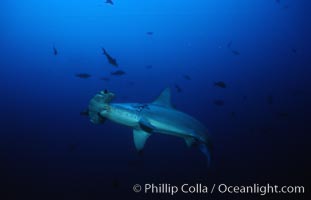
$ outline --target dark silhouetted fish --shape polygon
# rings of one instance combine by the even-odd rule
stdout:
[[[154,33],[150,31],[146,32],[147,35],[153,35]]]
[[[88,109],[86,109],[80,112],[81,117],[82,116],[89,116],[89,112]]]
[[[219,100],[214,100],[213,103],[218,106],[223,106],[224,105],[224,101],[222,100],[217,99]]]
[[[111,80],[107,77],[101,77],[100,80],[106,81],[110,81]]]
[[[86,79],[91,77],[91,75],[86,73],[81,73],[74,75],[79,78]]]
[[[269,105],[273,104],[273,97],[274,96],[270,95],[267,97],[267,100],[268,104],[271,104]]]
[[[233,119],[234,118],[236,117],[236,112],[231,112],[230,115]]]
[[[227,47],[227,48],[231,50],[232,54],[237,56],[240,55],[240,52],[231,48],[232,46],[232,40],[228,42]]]
[[[222,88],[226,88],[227,87],[225,83],[222,81],[217,81],[219,82],[214,82],[214,86],[216,86]]]
[[[236,50],[232,50],[231,52],[236,56],[240,55],[240,52]]]
[[[106,57],[109,63],[114,66],[117,67],[118,67],[118,65],[116,59],[110,56],[104,48],[102,48],[103,53]]]
[[[111,75],[117,76],[121,76],[127,73],[122,70],[116,70],[118,71],[111,72]]]
[[[179,93],[182,92],[182,90],[180,86],[176,84],[174,85],[178,93],[179,91]]]
[[[282,9],[283,8],[284,9],[288,9],[289,7],[287,4],[283,5]],[[279,5],[281,5],[281,0],[275,0],[275,2]]]
[[[54,45],[53,47],[53,53],[56,57],[58,55],[58,51]]]
[[[106,2],[105,3],[113,5],[114,4],[112,0],[106,0]]]
[[[188,75],[183,75],[183,78],[187,80],[191,80],[191,77]]]
[[[145,66],[146,69],[150,69],[154,66],[150,65]]]

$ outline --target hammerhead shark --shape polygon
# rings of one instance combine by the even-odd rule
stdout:
[[[104,123],[105,120],[108,119],[119,124],[133,128],[133,137],[135,146],[139,153],[142,151],[147,140],[151,135],[162,134],[176,136],[184,139],[188,147],[194,146],[198,146],[207,158],[208,165],[210,165],[211,155],[211,142],[208,136],[206,127],[197,120],[191,116],[174,108],[171,104],[171,96],[170,89],[166,88],[162,92],[152,103],[111,103],[115,95],[113,93],[106,90],[102,91],[97,94],[89,101],[88,112],[91,123],[98,124]]]

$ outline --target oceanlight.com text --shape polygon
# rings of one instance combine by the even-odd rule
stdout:
[[[305,194],[305,186],[284,186],[274,185],[269,183],[262,185],[258,184],[246,185],[228,185],[223,183],[219,184],[215,184],[207,185],[201,183],[191,184],[187,184],[187,183],[179,185],[175,185],[167,183],[156,184],[154,183],[148,183],[140,185],[136,183],[133,187],[133,191],[137,193],[141,192],[147,194],[166,194],[173,195],[178,193],[191,194],[211,194],[215,193],[224,194],[251,194],[258,195],[262,196],[270,194]]]

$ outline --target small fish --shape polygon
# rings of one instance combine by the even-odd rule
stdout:
[[[217,99],[219,100],[214,100],[213,103],[218,106],[223,106],[224,105],[224,101],[222,100]]]
[[[188,75],[183,75],[183,78],[187,80],[191,80],[191,77]]]
[[[86,109],[80,112],[81,117],[82,116],[89,116],[89,112],[88,109]]]
[[[118,67],[118,65],[116,59],[110,56],[104,48],[102,48],[103,53],[106,57],[109,63],[114,66],[117,67]]]
[[[111,0],[106,0],[105,4],[106,3],[109,4],[114,5],[113,1]]]
[[[236,50],[232,50],[231,52],[236,56],[240,55],[240,52]]]
[[[145,66],[146,69],[150,69],[154,66],[150,65]]]
[[[176,84],[174,85],[178,93],[182,92],[182,90],[180,86]]]
[[[101,77],[100,80],[106,81],[110,81],[110,78],[106,77]]]
[[[117,76],[121,76],[125,74],[126,74],[126,72],[122,70],[116,70],[118,71],[111,72],[111,75]]]
[[[91,77],[91,75],[86,73],[79,73],[75,75],[75,76],[79,78],[86,79]]]
[[[154,32],[149,31],[147,32],[146,33],[146,34],[151,36],[152,34],[153,36]]]
[[[56,57],[58,55],[58,51],[54,45],[53,47],[53,53]]]
[[[233,119],[234,118],[236,117],[236,112],[231,112],[230,115]]]
[[[222,88],[226,88],[227,87],[225,83],[222,81],[217,81],[219,82],[214,82],[214,86],[216,86]]]

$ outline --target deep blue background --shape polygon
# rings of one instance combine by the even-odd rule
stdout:
[[[207,0],[181,0],[177,1],[139,0],[132,1],[116,0],[113,6],[105,4],[103,0],[84,1],[80,0],[2,0],[0,4],[1,8],[0,57],[0,106],[1,112],[0,145],[0,167],[1,199],[18,199],[25,197],[48,199],[105,199],[110,193],[117,199],[122,197],[147,198],[130,191],[134,183],[168,183],[173,184],[201,182],[208,185],[215,183],[239,184],[270,183],[282,185],[307,185],[306,174],[310,167],[310,93],[311,41],[310,14],[311,2],[307,0],[281,0],[279,4],[273,0]],[[182,139],[161,135],[154,135],[147,142],[143,157],[137,155],[132,139],[132,130],[110,122],[97,126],[90,123],[87,118],[79,115],[96,92],[106,88],[116,93],[118,102],[150,102],[166,87],[171,87],[173,104],[179,109],[197,118],[208,127],[214,143],[214,158],[211,168],[206,168],[204,156],[196,148],[188,149]],[[102,53],[102,46],[117,60],[119,67],[127,73],[121,77],[109,76],[115,70]],[[93,76],[88,79],[80,79],[74,76],[78,73],[88,73]],[[214,81],[223,81],[229,86],[225,89],[214,86]],[[225,102],[223,106],[217,106],[212,102],[219,98]],[[58,49],[58,56],[53,55],[53,45]],[[175,84],[181,86],[182,92],[176,91]],[[100,77],[109,77],[111,81],[102,81]],[[239,51],[241,55],[233,55],[232,50]],[[189,75],[192,80],[186,80],[183,75]],[[154,35],[146,35],[149,30]],[[267,101],[271,95],[273,102]],[[231,48],[226,47],[232,41]]]

